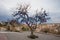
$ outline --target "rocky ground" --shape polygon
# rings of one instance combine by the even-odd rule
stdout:
[[[44,34],[36,33],[34,34],[38,36],[39,37],[35,39],[31,39],[26,36],[29,36],[30,34],[30,32],[0,32],[0,40],[60,40],[60,36],[57,36],[49,34]]]

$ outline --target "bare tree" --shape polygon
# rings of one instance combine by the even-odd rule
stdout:
[[[45,9],[43,12],[44,13],[37,12],[36,10],[36,15],[33,17],[28,17],[30,16],[26,13],[28,13],[29,5],[20,5],[20,7],[18,9],[17,13],[13,15],[14,17],[18,15],[19,15],[19,17],[15,19],[17,20],[21,19],[21,23],[23,23],[23,22],[27,24],[31,31],[31,35],[28,37],[33,38],[37,38],[39,36],[35,36],[33,33],[34,31],[37,27],[38,21],[40,23],[47,22],[47,18],[44,16],[48,16]],[[42,7],[41,12],[43,9]],[[36,26],[33,26],[34,25]]]

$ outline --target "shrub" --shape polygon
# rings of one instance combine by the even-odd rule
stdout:
[[[30,29],[26,27],[27,28],[23,27],[22,28],[23,31],[28,31]]]
[[[48,28],[42,28],[41,31],[42,32],[46,33],[50,32]]]

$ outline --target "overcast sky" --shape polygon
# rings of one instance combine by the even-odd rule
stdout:
[[[42,8],[44,8],[49,14],[51,18],[51,20],[47,22],[57,22],[58,23],[59,22],[60,24],[60,0],[0,0],[0,20],[4,19],[2,20],[9,18],[11,18],[11,13],[12,15],[11,9],[15,8],[17,5],[18,4],[23,4],[21,3],[26,4],[24,3],[29,4],[30,4],[31,8],[30,10],[33,12],[34,11],[37,9],[40,10]],[[33,13],[32,12],[32,14],[33,14]]]

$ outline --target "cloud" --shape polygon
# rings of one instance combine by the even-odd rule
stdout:
[[[7,21],[7,19],[11,18],[11,16],[10,13],[9,15],[10,11],[6,9],[2,2],[0,0],[0,21]]]
[[[10,9],[15,7],[16,5],[17,7],[17,3],[28,3],[26,4],[30,3],[31,5],[30,4],[31,8],[30,10],[32,10],[32,11],[30,14],[36,13],[34,12],[33,11],[34,9],[35,11],[38,7],[39,11],[41,8],[45,8],[43,9],[47,10],[47,13],[49,10],[49,15],[51,18],[49,22],[53,22],[51,23],[56,22],[60,22],[60,0],[0,0],[0,20],[4,20],[10,18],[11,18],[12,11],[11,13]]]
[[[49,16],[52,18],[47,22],[52,23],[60,23],[60,13],[49,13]]]

